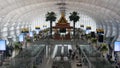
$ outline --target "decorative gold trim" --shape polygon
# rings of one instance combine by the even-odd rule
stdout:
[[[59,24],[66,24],[67,22],[66,17],[65,19],[65,15],[66,14],[62,13],[60,19],[58,21]]]

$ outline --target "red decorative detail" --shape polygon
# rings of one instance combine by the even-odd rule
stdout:
[[[57,25],[53,26],[54,29],[59,28],[57,29],[63,28],[68,28],[69,29],[74,28],[70,26],[70,23],[67,23],[67,21],[64,15],[64,13],[59,20],[58,23],[55,24]]]
[[[55,30],[56,30],[54,35],[54,39],[57,40],[70,40],[71,39],[70,36],[70,31],[69,33],[70,29],[72,29],[74,28],[70,26],[70,23],[67,23],[67,19],[66,21],[65,17],[63,13],[61,17],[58,22],[57,24],[56,22],[56,25],[52,27],[54,31]],[[63,37],[64,36],[60,36],[60,34],[58,30],[61,30],[59,29],[64,29],[68,30],[68,34],[67,34]]]

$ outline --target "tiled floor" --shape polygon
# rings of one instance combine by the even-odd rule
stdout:
[[[37,66],[39,68],[51,68],[52,66],[52,58],[48,57],[46,58],[44,58],[44,60],[42,64]]]
[[[75,60],[71,62],[72,68],[89,68],[83,64],[81,65],[83,66],[77,66],[78,61],[76,60]]]

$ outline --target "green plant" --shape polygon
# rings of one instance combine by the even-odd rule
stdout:
[[[86,36],[87,39],[90,39],[91,37],[90,33],[89,35],[88,33]]]
[[[75,24],[78,20],[79,21],[80,16],[79,18],[78,13],[74,11],[75,12],[70,13],[69,19],[71,20],[69,21],[73,21],[73,35],[75,38]]]
[[[103,43],[102,45],[101,43],[101,51],[108,51],[108,49],[107,44]]]
[[[97,43],[97,38],[91,38],[91,42],[93,43]]]
[[[52,22],[56,20],[56,16],[55,12],[48,12],[46,15],[46,21],[50,21],[50,33],[52,39]]]
[[[37,36],[38,35],[34,34],[34,38],[37,38]]]
[[[21,49],[19,48],[23,45],[19,42],[15,42],[14,45],[15,47],[13,48],[17,49]]]
[[[26,41],[28,42],[32,42],[31,41],[30,37],[26,37]]]

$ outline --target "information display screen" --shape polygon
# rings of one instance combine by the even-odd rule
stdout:
[[[24,34],[20,34],[19,37],[19,41],[22,42],[24,41]]]
[[[0,51],[5,51],[6,49],[6,40],[0,40]]]
[[[120,51],[120,41],[116,41],[114,44],[114,51]]]
[[[33,32],[31,32],[33,31],[29,32],[29,36],[32,37],[33,37]]]
[[[91,30],[86,30],[85,34],[86,33],[87,34],[91,33]]]
[[[40,29],[36,29],[35,32],[36,30],[36,34],[39,34]]]

